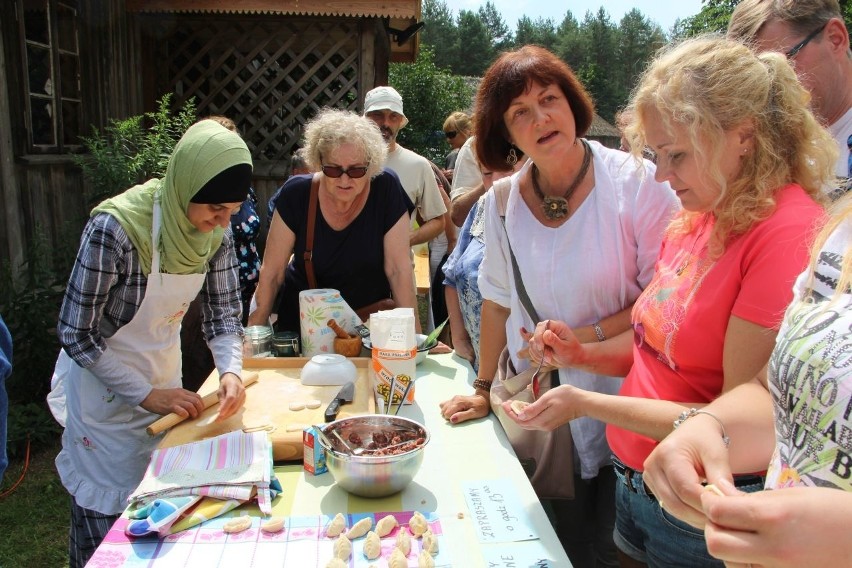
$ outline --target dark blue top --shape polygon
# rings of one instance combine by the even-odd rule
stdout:
[[[391,296],[391,289],[384,270],[384,236],[405,213],[413,210],[413,206],[403,189],[396,174],[389,170],[384,170],[370,181],[368,197],[362,212],[345,228],[337,232],[328,225],[318,206],[313,241],[313,264],[318,288],[330,288],[338,290],[351,308],[355,310]],[[278,311],[278,330],[299,331],[298,293],[308,288],[303,255],[306,246],[307,216],[312,174],[292,176],[284,183],[276,204],[276,210],[284,222],[296,235],[293,260],[287,268]]]

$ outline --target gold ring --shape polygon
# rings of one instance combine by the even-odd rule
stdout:
[[[660,508],[664,510],[664,504],[662,500],[660,500],[659,503]]]

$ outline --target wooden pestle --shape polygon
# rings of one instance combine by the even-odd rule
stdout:
[[[343,339],[349,339],[350,335],[344,329],[340,327],[334,319],[328,319],[327,326],[333,330],[338,338]]]

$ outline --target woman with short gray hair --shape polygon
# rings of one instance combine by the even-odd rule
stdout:
[[[388,152],[378,127],[370,120],[348,111],[325,109],[306,125],[301,154],[314,174],[293,176],[286,181],[277,200],[255,297],[257,308],[249,317],[248,325],[267,325],[274,301],[283,285],[276,326],[280,330],[299,330],[299,291],[312,288],[332,288],[340,291],[343,298],[364,319],[370,312],[394,306],[415,308],[414,284],[408,242],[411,204],[394,172],[382,169]],[[304,251],[312,250],[313,284],[306,266]],[[312,200],[316,213],[312,224],[309,220]]]

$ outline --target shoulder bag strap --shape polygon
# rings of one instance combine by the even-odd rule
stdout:
[[[314,289],[318,288],[312,261],[314,235],[316,220],[318,202],[319,182],[319,174],[314,174],[312,179],[309,197],[306,238],[306,244],[303,256],[307,280],[310,289]]]
[[[540,320],[523,283],[517,261],[513,251],[505,225],[505,220],[507,205],[511,187],[511,178],[502,178],[493,184],[492,189],[495,195],[497,209],[506,235],[512,267],[515,285],[520,300],[535,325]]]

